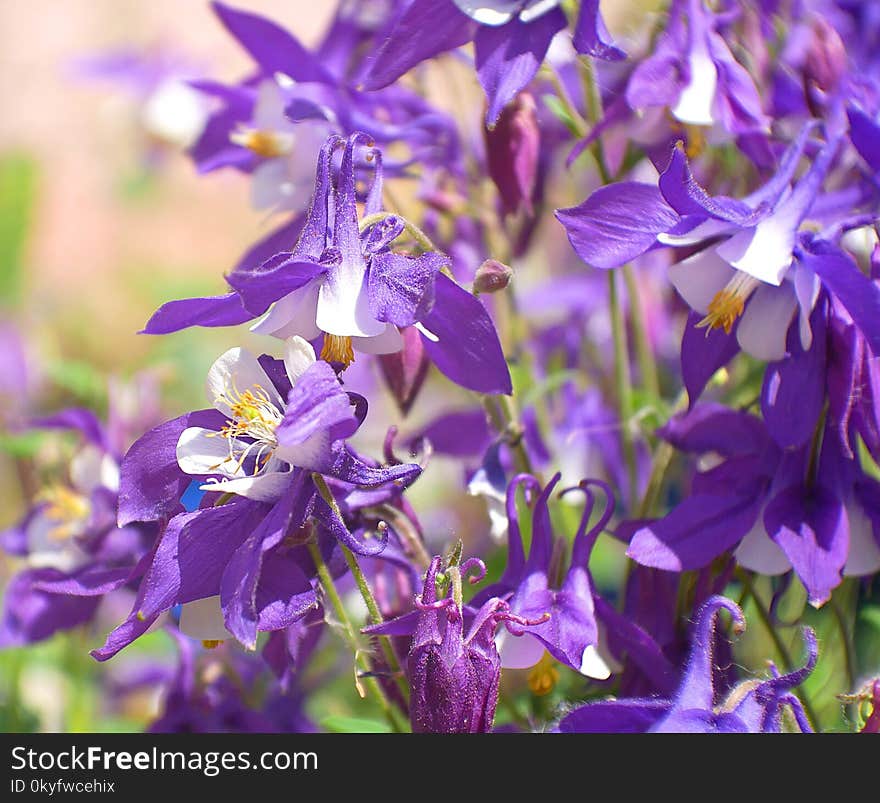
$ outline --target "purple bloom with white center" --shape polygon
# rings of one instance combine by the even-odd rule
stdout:
[[[481,302],[440,271],[450,260],[435,250],[412,256],[391,251],[391,244],[406,231],[406,223],[397,216],[379,214],[381,194],[381,156],[377,150],[369,153],[377,172],[365,208],[367,216],[376,215],[376,223],[358,224],[354,152],[371,141],[364,133],[356,133],[347,142],[332,136],[320,150],[314,197],[301,233],[292,251],[279,253],[261,264],[233,271],[226,279],[235,291],[223,296],[172,301],[157,310],[144,329],[147,334],[163,334],[194,325],[214,326],[233,325],[262,316],[251,329],[285,339],[296,334],[310,341],[323,337],[321,358],[347,367],[354,359],[354,352],[386,354],[400,352],[405,344],[401,329],[412,326],[418,329],[425,351],[441,372],[460,385],[484,393],[511,393],[511,379],[494,325]],[[344,148],[336,186],[333,182],[332,159],[337,149]]]
[[[764,130],[769,122],[762,112],[760,95],[748,71],[736,61],[727,43],[717,29],[723,18],[707,8],[704,0],[674,0],[670,12],[670,20],[665,32],[659,39],[652,54],[639,64],[631,76],[626,91],[626,101],[635,110],[658,106],[668,107],[673,118],[684,125],[716,127],[726,134],[739,134]]]
[[[737,561],[745,567],[771,576],[794,570],[807,589],[810,602],[818,607],[830,598],[831,592],[846,575],[869,575],[880,569],[880,529],[878,525],[880,485],[861,471],[856,457],[844,454],[833,423],[828,421],[820,453],[811,459],[810,444],[783,451],[760,419],[713,404],[699,404],[690,412],[673,418],[658,434],[680,450],[697,455],[715,455],[712,467],[695,475],[690,494],[661,520],[637,523],[626,554],[643,565],[675,572],[705,567],[716,557],[734,548]]]
[[[715,596],[709,599],[698,611],[693,631],[690,656],[676,693],[670,698],[646,698],[616,699],[588,703],[568,713],[559,723],[558,730],[563,733],[640,733],[644,732],[711,733],[780,733],[783,729],[783,716],[787,709],[793,716],[795,725],[800,732],[811,733],[813,729],[794,690],[812,673],[817,661],[817,642],[812,630],[804,627],[804,638],[808,649],[805,667],[781,676],[772,665],[770,679],[743,681],[722,700],[718,699],[714,683],[715,659],[713,647],[720,613],[724,609],[731,615],[735,633],[745,630],[745,619],[741,609],[727,598]]]
[[[366,407],[344,391],[330,365],[316,359],[310,344],[295,336],[287,341],[284,363],[265,357],[258,360],[242,349],[232,349],[215,362],[208,375],[208,393],[216,408],[183,415],[146,433],[128,452],[122,464],[119,522],[168,520],[145,574],[132,613],[92,655],[105,661],[148,629],[162,613],[182,603],[181,629],[205,641],[223,640],[230,634],[252,649],[259,630],[272,631],[287,628],[317,606],[312,560],[303,546],[317,525],[319,541],[329,554],[337,540],[361,555],[381,552],[387,538],[358,541],[332,507],[316,493],[311,473],[318,473],[355,486],[384,486],[392,496],[419,476],[420,466],[409,464],[380,467],[363,462],[344,442],[359,426]],[[198,509],[180,513],[180,498],[195,476],[205,494]]]
[[[474,41],[477,74],[488,100],[487,125],[495,125],[504,107],[534,78],[543,62],[554,36],[566,27],[567,21],[559,0],[414,0],[399,12],[377,52],[364,81],[365,89],[374,90],[387,86],[421,62]],[[586,0],[581,5],[573,36],[573,43],[578,52],[606,59],[621,59],[625,55],[613,45],[600,13],[598,0]]]
[[[859,184],[835,194],[818,194],[841,141],[835,138],[822,147],[806,174],[795,182],[794,174],[812,129],[809,125],[786,152],[774,177],[742,201],[722,196],[712,197],[695,181],[682,149],[677,147],[657,186],[628,181],[603,187],[577,207],[556,212],[575,250],[584,261],[599,268],[616,268],[657,245],[698,248],[698,252],[669,268],[670,279],[682,297],[701,317],[696,326],[708,329],[712,343],[705,346],[725,348],[726,338],[711,336],[719,328],[728,336],[735,327],[738,346],[759,359],[772,362],[786,355],[787,333],[797,312],[801,345],[808,350],[813,337],[808,320],[823,285],[848,309],[876,352],[880,349],[880,291],[838,247],[800,228],[811,217],[836,230],[842,225],[839,209],[846,208],[845,216],[858,217],[854,211],[871,197]],[[694,338],[683,349],[683,360],[688,360],[688,345],[703,353]]]
[[[130,523],[117,526],[116,507],[119,488],[119,456],[108,430],[90,410],[74,408],[32,422],[32,426],[77,432],[83,441],[69,463],[69,481],[49,484],[42,489],[20,523],[2,534],[2,546],[8,552],[23,559],[27,566],[12,578],[5,592],[3,614],[0,623],[0,646],[17,646],[41,641],[59,631],[67,630],[92,620],[104,596],[136,580],[143,572],[142,558],[148,551],[157,531],[154,524]]]

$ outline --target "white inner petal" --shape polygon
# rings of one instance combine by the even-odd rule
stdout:
[[[180,435],[177,446],[177,456],[178,464],[183,472],[194,475],[201,475],[219,473],[228,477],[245,476],[238,460],[233,457],[233,453],[239,455],[250,445],[233,438],[232,443],[218,432],[198,427],[191,427],[184,430]]]
[[[785,354],[787,333],[798,303],[790,286],[786,283],[780,287],[765,285],[759,286],[746,306],[737,331],[737,339],[741,348],[757,359],[769,362],[780,360]]]
[[[791,569],[791,564],[785,554],[773,540],[768,536],[763,524],[763,510],[754,526],[742,540],[734,553],[738,564],[746,569],[770,576],[782,574]]]
[[[236,394],[241,394],[248,390],[254,391],[261,389],[267,393],[271,401],[283,409],[282,401],[276,389],[255,357],[249,352],[241,348],[237,347],[226,352],[217,359],[209,371],[207,379],[207,396],[218,410],[228,416],[232,417],[232,412],[227,396],[231,391]]]
[[[736,275],[734,270],[712,249],[706,249],[668,268],[669,279],[678,292],[690,307],[703,315],[707,314],[710,302]]]
[[[270,502],[276,501],[290,484],[290,472],[283,472],[273,471],[256,476],[242,477],[214,483],[206,483],[200,486],[201,490],[211,492],[231,493],[254,500]]]
[[[501,660],[501,667],[511,669],[529,669],[541,660],[545,652],[545,647],[539,640],[530,634],[526,633],[521,636],[515,636],[503,628],[496,638],[496,643]]]
[[[291,336],[298,335],[308,341],[316,339],[320,335],[321,331],[316,324],[318,297],[321,279],[315,279],[304,286],[293,291],[277,301],[263,317],[251,327],[251,331],[260,334],[272,335],[285,340]]]
[[[329,434],[325,431],[321,431],[314,434],[301,444],[277,446],[275,453],[277,457],[293,466],[309,469],[320,470],[325,466],[322,458],[325,458],[330,449]]]
[[[754,227],[741,231],[717,247],[718,254],[734,267],[765,283],[779,286],[792,262],[795,236],[795,230],[784,215],[772,215]]]
[[[385,330],[380,334],[370,338],[352,337],[352,343],[353,349],[360,352],[370,354],[386,354],[399,352],[403,348],[404,342],[399,330],[393,324],[387,324]]]
[[[611,669],[602,657],[595,645],[588,645],[583,652],[581,665],[579,670],[581,674],[595,679],[604,680],[611,676]]]
[[[318,328],[327,333],[340,336],[371,337],[385,332],[386,324],[375,319],[371,313],[365,279],[366,275],[366,265],[360,253],[344,259],[339,265],[329,271],[319,290],[316,321]]]
[[[291,385],[295,385],[300,376],[316,361],[316,355],[311,344],[299,336],[291,336],[285,342],[284,366]]]
[[[711,126],[714,122],[713,108],[718,80],[717,70],[708,51],[707,43],[704,36],[698,36],[692,47],[688,60],[691,74],[690,82],[682,91],[677,104],[672,111],[673,116],[681,122],[696,125]]]
[[[862,576],[872,574],[880,570],[880,547],[874,537],[873,528],[870,520],[859,505],[855,503],[851,503],[846,506],[849,528],[849,550],[847,560],[843,572],[847,576]]]
[[[179,631],[192,638],[204,641],[221,641],[229,639],[231,635],[225,626],[219,595],[209,597],[183,604],[181,608],[179,627]]]

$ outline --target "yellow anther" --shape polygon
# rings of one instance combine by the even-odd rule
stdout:
[[[67,487],[59,485],[55,485],[45,488],[38,496],[38,500],[48,503],[45,512],[46,517],[56,525],[48,532],[51,538],[57,540],[66,540],[78,532],[91,513],[91,507],[89,499],[85,496]]]
[[[223,640],[211,639],[207,640],[202,640],[202,644],[204,648],[211,650],[215,649],[223,644]]]
[[[346,368],[355,361],[351,337],[347,336],[341,336],[325,333],[323,345],[320,357],[323,361],[340,363]]]
[[[729,334],[738,318],[743,314],[745,303],[759,284],[757,280],[747,274],[738,271],[732,280],[721,290],[715,294],[708,307],[707,315],[697,324],[697,328],[707,328],[712,329],[723,328],[725,333]]]
[[[229,138],[233,143],[250,150],[262,158],[275,158],[287,155],[292,152],[292,144],[291,137],[274,131],[249,128],[242,128],[231,133]]]
[[[528,685],[533,694],[537,696],[544,696],[550,693],[555,687],[559,680],[560,674],[555,659],[546,651],[541,659],[530,671],[528,675]]]

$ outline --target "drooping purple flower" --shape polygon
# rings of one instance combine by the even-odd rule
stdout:
[[[363,83],[369,91],[387,86],[421,62],[474,41],[477,73],[488,100],[487,125],[494,125],[506,105],[534,78],[546,55],[553,37],[567,26],[567,22],[558,0],[480,0],[415,0],[399,12],[379,48]],[[600,14],[598,0],[587,0],[581,6],[573,37],[574,45],[579,52],[607,59],[620,59],[625,55],[612,44]]]
[[[805,666],[781,677],[771,664],[771,678],[759,681],[746,680],[732,690],[724,700],[718,699],[714,683],[715,667],[714,645],[719,613],[726,609],[733,618],[734,631],[740,633],[745,627],[745,618],[740,608],[728,599],[716,596],[708,600],[698,611],[693,630],[691,654],[676,693],[670,698],[639,698],[610,700],[588,703],[568,713],[559,723],[558,730],[563,733],[662,732],[715,733],[782,733],[784,711],[790,710],[800,732],[812,732],[812,727],[794,690],[810,675],[816,664],[818,649],[814,631],[805,627],[804,634],[808,654]]]
[[[674,0],[669,13],[669,22],[650,56],[640,63],[631,76],[626,91],[626,100],[633,110],[657,106],[668,107],[673,118],[685,125],[716,127],[728,134],[734,135],[766,129],[769,123],[761,109],[761,98],[749,73],[734,57],[725,39],[717,30],[723,16],[709,10],[703,0]]]
[[[31,422],[32,426],[78,433],[81,442],[68,467],[68,479],[46,485],[39,493],[21,521],[1,535],[0,542],[6,551],[24,560],[25,568],[13,577],[5,590],[3,614],[0,623],[0,646],[15,646],[43,640],[58,631],[70,629],[91,620],[104,596],[138,579],[144,569],[141,559],[149,549],[156,534],[156,526],[149,523],[128,523],[117,526],[116,507],[119,488],[119,447],[121,443],[90,410],[72,408]]]
[[[160,307],[143,330],[151,334],[169,333],[191,325],[216,326],[237,324],[262,316],[252,330],[285,339],[295,334],[311,341],[323,336],[322,358],[347,366],[353,361],[355,351],[376,354],[398,353],[404,346],[401,328],[417,327],[425,350],[436,366],[454,382],[483,393],[510,393],[510,376],[494,326],[482,303],[440,271],[449,258],[433,250],[413,256],[392,252],[391,245],[406,230],[404,221],[393,215],[379,215],[376,222],[359,230],[355,173],[355,151],[371,141],[364,133],[356,133],[345,142],[333,136],[325,143],[319,158],[314,197],[298,240],[292,251],[279,253],[259,265],[252,263],[226,276],[234,291],[224,296],[173,301]],[[368,215],[379,212],[381,199],[381,156],[377,150],[368,152],[377,169],[365,208]],[[337,183],[333,185],[332,158],[337,149],[344,148]]]
[[[817,606],[825,602],[844,575],[867,575],[880,569],[880,541],[877,528],[877,483],[862,472],[856,458],[845,454],[831,424],[827,424],[820,452],[811,459],[809,443],[783,452],[760,419],[713,404],[699,404],[689,413],[674,417],[659,433],[678,449],[698,455],[713,454],[722,460],[694,477],[690,494],[664,517],[656,521],[640,523],[632,537],[627,554],[641,564],[673,572],[701,568],[726,551],[733,550],[739,564],[764,574],[779,574],[794,569],[808,591],[810,601]]]
[[[786,153],[774,178],[741,201],[722,196],[712,197],[695,181],[683,151],[676,147],[657,187],[629,181],[603,187],[578,207],[557,212],[577,253],[588,263],[600,268],[616,268],[657,245],[697,248],[697,252],[670,268],[669,277],[681,296],[702,317],[697,326],[730,334],[735,329],[739,347],[758,358],[769,361],[781,359],[786,352],[787,336],[792,319],[798,314],[801,345],[808,350],[811,342],[810,316],[822,285],[838,298],[857,322],[874,349],[880,349],[880,335],[875,322],[880,311],[880,291],[835,244],[800,228],[808,216],[828,227],[829,232],[838,231],[845,218],[859,217],[859,210],[872,193],[857,185],[834,194],[820,195],[821,186],[841,143],[837,137],[822,147],[806,174],[794,183],[794,174],[811,132],[809,125]],[[727,343],[718,337],[716,355]]]

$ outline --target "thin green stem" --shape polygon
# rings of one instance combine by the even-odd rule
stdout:
[[[342,627],[346,640],[354,652],[355,664],[362,674],[365,683],[376,697],[390,725],[395,732],[405,732],[398,719],[398,713],[388,699],[377,679],[371,675],[371,667],[367,654],[361,646],[357,630],[350,619],[317,543],[309,542],[307,546],[316,568],[322,589]],[[358,692],[363,695],[358,681]]]
[[[631,265],[627,264],[622,268],[629,301],[630,314],[635,338],[635,346],[642,386],[647,391],[655,398],[659,398],[660,392],[659,381],[656,364],[648,336],[636,279]]]
[[[637,481],[635,447],[630,426],[633,414],[633,392],[630,372],[626,328],[618,291],[615,272],[608,271],[608,283],[614,356],[615,384],[621,428],[621,443],[629,481],[629,499],[633,505],[637,494]]]
[[[788,649],[773,623],[770,613],[757,591],[751,573],[742,569],[737,569],[735,573],[742,583],[745,590],[751,598],[760,619],[771,639],[784,667],[784,672],[790,672],[794,669],[795,664]],[[815,711],[802,685],[800,691],[800,697],[807,715],[816,728],[819,722]]]
[[[851,632],[848,626],[843,612],[836,598],[833,595],[829,603],[839,629],[844,649],[844,662],[848,680],[848,688],[853,688],[856,676],[856,660],[854,648],[851,637]]]
[[[374,595],[354,553],[344,545],[340,544],[340,548],[347,563],[363,600],[367,608],[372,624],[377,625],[382,624],[384,620]],[[388,636],[378,636],[378,641],[389,670],[393,675],[398,686],[405,699],[409,700],[409,687],[404,677],[403,672]],[[341,520],[342,515],[337,503],[323,476],[317,473],[313,473],[312,477],[321,496]]]
[[[525,448],[523,440],[524,429],[518,418],[510,397],[485,395],[481,397],[483,405],[493,427],[504,439],[512,449],[517,471],[525,473],[533,473],[531,461]]]

